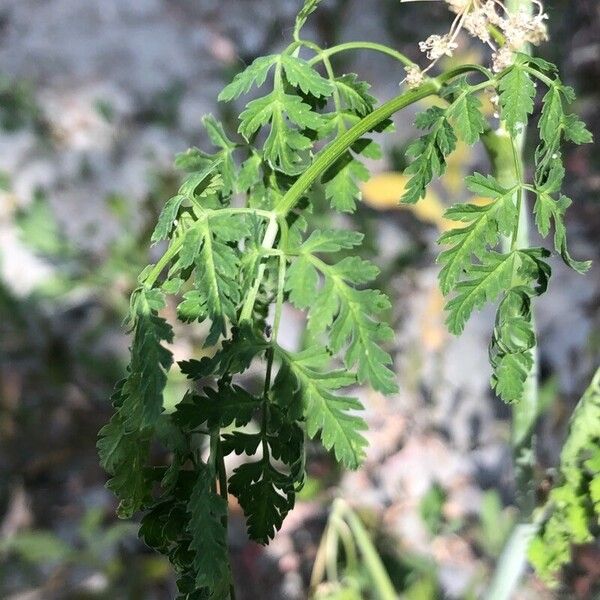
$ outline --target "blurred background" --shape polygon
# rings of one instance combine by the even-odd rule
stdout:
[[[200,118],[210,111],[235,131],[235,112],[215,102],[221,88],[246,62],[286,45],[300,0],[0,0],[0,597],[13,600],[77,599],[81,598],[165,600],[176,596],[169,564],[137,541],[137,523],[118,521],[95,451],[96,433],[110,416],[109,394],[127,365],[128,336],[121,325],[138,272],[157,255],[148,240],[161,206],[175,191],[180,177],[171,166],[174,154],[192,145],[207,146]],[[347,498],[361,517],[398,590],[408,599],[474,598],[486,583],[516,516],[510,459],[508,409],[491,396],[486,347],[494,314],[479,313],[459,340],[446,334],[434,260],[444,205],[466,198],[462,181],[471,168],[487,169],[481,150],[460,147],[445,177],[423,203],[410,210],[395,206],[403,188],[404,147],[410,138],[413,115],[402,115],[395,132],[383,138],[386,160],[371,164],[375,178],[364,188],[365,202],[347,224],[366,233],[365,253],[383,269],[379,284],[392,296],[395,364],[401,391],[388,399],[364,389],[361,395],[371,429],[367,465],[356,473],[343,473],[317,447],[311,452],[310,477],[296,508],[272,544],[266,549],[246,542],[240,510],[233,506],[231,543],[242,599],[306,599],[311,572],[333,498]],[[568,222],[574,256],[596,260],[592,271],[583,278],[554,261],[555,276],[549,294],[537,304],[541,352],[543,416],[539,428],[540,467],[555,466],[571,410],[600,362],[600,154],[590,146],[568,149],[568,194],[575,200]],[[374,40],[389,44],[417,59],[416,42],[450,22],[443,4],[434,2],[401,5],[397,0],[325,0],[306,30],[323,46],[347,40]],[[600,8],[597,0],[546,0],[552,39],[539,53],[560,65],[564,80],[578,90],[577,109],[600,139]],[[576,549],[574,564],[562,575],[563,592],[550,592],[530,574],[517,598],[597,598],[600,581],[600,548],[592,545]],[[336,65],[372,82],[374,95],[382,101],[396,94],[403,74],[397,64],[378,54],[345,55]],[[189,355],[203,340],[182,330],[174,354]],[[282,334],[296,340],[303,316],[289,309]],[[168,386],[167,403],[180,399],[185,382],[174,372]],[[488,60],[465,38],[459,59]],[[313,218],[322,222],[333,217],[319,210]],[[360,564],[351,574],[363,586]]]

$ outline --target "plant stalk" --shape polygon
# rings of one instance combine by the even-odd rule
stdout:
[[[512,426],[511,437],[518,505],[520,518],[500,556],[490,586],[485,595],[485,600],[511,600],[526,569],[528,547],[540,524],[532,520],[536,505],[535,460],[535,429],[539,408],[539,351],[537,345],[532,349],[533,365],[525,384],[523,397],[520,402],[512,407]],[[523,181],[523,151],[525,139],[525,130],[514,140],[501,126],[498,130],[485,136],[484,142],[490,158],[493,173],[502,186],[511,187]],[[521,189],[515,200],[519,207],[518,224],[512,239],[503,240],[504,247],[529,248],[529,214],[525,189]],[[513,13],[523,10],[533,12],[533,2],[529,0],[506,0],[506,6],[509,12]],[[532,324],[535,332],[535,315],[532,315]]]
[[[425,98],[436,94],[443,84],[462,74],[473,72],[478,72],[488,75],[485,69],[476,65],[464,65],[451,70],[444,73],[437,78],[429,81],[417,88],[403,93],[390,100],[365,117],[319,152],[311,164],[286,193],[276,208],[277,215],[284,218],[296,205],[314,182],[345,152],[364,135],[372,131],[381,123],[399,111]]]

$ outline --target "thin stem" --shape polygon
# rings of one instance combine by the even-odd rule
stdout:
[[[182,234],[173,240],[163,255],[145,278],[144,283],[147,287],[152,287],[164,269],[180,250],[184,240],[184,235]],[[222,216],[226,214],[254,214],[269,219],[273,219],[274,213],[270,211],[259,209],[244,207],[231,207],[218,210],[206,210],[202,217],[201,221],[196,221],[192,227],[205,220],[209,219],[213,216]]]
[[[514,460],[518,501],[522,519],[527,522],[535,506],[535,483],[534,479],[535,463],[535,426],[538,413],[538,351],[537,346],[532,349],[534,364],[526,382],[522,400],[513,406],[513,417],[511,439]],[[493,174],[504,188],[515,190],[515,203],[519,209],[519,215],[516,222],[515,229],[511,237],[503,239],[503,249],[507,251],[529,247],[529,217],[527,207],[527,200],[524,194],[525,186],[522,181],[523,164],[522,157],[522,140],[514,140],[505,129],[501,128],[483,137],[484,143],[490,157]],[[535,318],[532,323],[535,329]]]
[[[357,552],[352,533],[347,523],[341,517],[334,513],[331,516],[331,524],[334,525],[344,548],[346,563],[349,571],[353,572],[357,570],[359,566]]]
[[[263,391],[262,413],[261,430],[261,443],[263,455],[263,460],[267,459],[269,455],[268,440],[269,403],[269,393],[271,385],[271,381],[274,358],[274,350],[272,346],[267,351],[267,365]]]
[[[342,515],[349,526],[356,541],[357,547],[363,559],[365,567],[369,574],[372,581],[374,595],[381,600],[397,600],[398,596],[395,590],[387,572],[365,528],[360,520],[357,516],[346,504],[343,500],[336,500],[336,505],[334,509],[338,511]]]
[[[318,53],[321,53],[323,64],[329,80],[332,84],[333,91],[332,95],[336,112],[341,114],[342,110],[342,103],[338,88],[334,85],[335,81],[335,74],[329,57],[322,54],[322,49],[317,45],[311,42],[303,42],[305,46],[313,50]],[[341,135],[346,129],[343,120],[338,120],[338,130]]]
[[[152,287],[164,269],[180,250],[183,243],[184,236],[182,234],[171,243],[163,255],[152,269],[144,281],[144,284],[148,287]]]
[[[381,53],[389,56],[397,60],[407,67],[416,64],[403,54],[385,45],[373,42],[363,41],[358,41],[339,44],[327,49],[320,50],[320,53],[309,61],[309,64],[313,65],[323,60],[341,52],[356,50],[369,50]]]
[[[222,499],[228,504],[228,497],[227,476],[220,436],[219,434],[216,450],[217,453],[216,458],[216,464],[218,476],[219,488],[219,493]],[[230,587],[229,592],[230,600],[236,600],[235,588],[233,578],[233,574],[231,573]],[[222,518],[222,524],[225,529],[227,536],[228,526],[228,512],[226,511]]]
[[[527,563],[527,549],[539,523],[529,524],[536,504],[535,493],[535,429],[538,413],[538,344],[532,349],[533,365],[524,387],[523,397],[519,403],[513,406],[513,413],[511,439],[517,492],[521,523],[516,526],[502,554],[486,596],[486,600],[509,600],[514,596]],[[502,185],[514,185],[520,182],[520,191],[516,193],[519,206],[519,214],[516,231],[512,235],[511,246],[515,248],[529,247],[529,219],[523,181],[523,151],[525,135],[524,131],[514,140],[503,128],[484,137],[484,141],[492,163],[494,173]],[[507,8],[510,13],[521,9],[532,11],[532,0],[507,0]],[[535,317],[532,313],[532,327],[535,332]]]
[[[284,288],[287,263],[287,257],[282,253],[279,258],[278,283],[276,305],[273,326],[272,338],[276,343],[281,320],[284,297]]]
[[[264,275],[266,268],[266,262],[262,261],[259,265],[257,275],[254,282],[253,287],[247,297],[242,309],[240,317],[240,321],[248,321],[252,319],[252,314],[254,306]],[[278,224],[276,219],[271,214],[271,219],[265,233],[261,246],[264,249],[270,250],[273,246],[278,232]]]
[[[271,211],[248,207],[230,207],[211,211],[210,211],[208,215],[209,219],[213,214],[221,216],[228,214],[232,215],[241,214],[251,214],[262,217],[266,219],[271,219],[273,216],[273,212]]]

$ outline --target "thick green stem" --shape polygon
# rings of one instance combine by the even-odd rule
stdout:
[[[533,366],[526,382],[522,399],[513,408],[511,443],[513,452],[518,504],[520,512],[520,523],[516,526],[503,550],[490,585],[485,596],[485,600],[512,600],[527,565],[527,551],[532,538],[540,524],[532,521],[535,504],[535,427],[538,414],[539,360],[537,343],[533,350]],[[511,186],[522,181],[525,132],[513,140],[503,128],[499,130],[486,136],[484,142],[490,156],[494,173],[500,183],[505,186]],[[525,248],[529,246],[529,214],[525,190],[521,188],[519,196],[515,200],[520,207],[517,228],[510,241],[512,248]],[[533,12],[533,2],[529,0],[506,0],[506,8],[512,13],[522,10]],[[535,332],[535,318],[532,314],[532,325]]]
[[[278,222],[283,223],[285,218],[301,199],[307,191],[324,172],[357,141],[366,134],[374,130],[377,126],[397,112],[429,96],[435,95],[443,84],[462,74],[476,72],[488,75],[488,70],[476,65],[464,65],[451,70],[413,90],[408,91],[387,102],[365,117],[319,152],[311,164],[286,193],[275,209],[262,243],[262,248],[266,250],[273,248],[278,230]],[[258,272],[252,289],[248,295],[241,312],[240,321],[247,321],[251,319],[253,307],[266,269],[266,263],[262,262],[259,266]]]
[[[381,123],[399,111],[425,98],[436,94],[444,83],[464,73],[486,71],[480,67],[472,65],[465,65],[449,71],[413,90],[408,91],[390,100],[368,115],[318,153],[312,163],[287,192],[276,208],[277,214],[284,217],[292,210],[315,181],[341,156],[358,140],[366,134],[372,131]]]
[[[538,413],[538,363],[536,346],[533,350],[534,365],[526,382],[523,397],[513,408],[511,444],[513,449],[518,500],[522,519],[528,520],[535,506],[535,483],[534,479],[535,461],[535,426]],[[484,141],[489,154],[494,175],[503,187],[509,188],[519,185],[520,190],[515,193],[515,203],[520,204],[518,226],[512,237],[502,240],[505,250],[529,247],[529,216],[525,191],[521,188],[522,156],[522,142],[518,140],[515,142],[505,130],[501,128],[485,136]]]

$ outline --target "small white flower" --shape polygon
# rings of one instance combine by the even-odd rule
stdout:
[[[514,59],[514,55],[512,49],[507,46],[503,46],[497,51],[492,54],[492,68],[494,72],[501,72],[512,64]]]
[[[486,15],[481,8],[470,13],[465,16],[464,25],[465,30],[469,32],[474,37],[478,38],[485,43],[487,43],[491,40],[488,27],[489,25]]]
[[[532,14],[529,10],[521,9],[515,12],[509,12],[502,0],[443,0],[456,16],[447,35],[430,35],[426,40],[419,43],[420,50],[425,53],[431,63],[421,71],[408,73],[406,82],[413,81],[416,86],[422,81],[421,77],[425,74],[444,56],[452,56],[458,45],[456,41],[461,31],[466,31],[472,36],[480,40],[492,49],[492,69],[498,73],[513,64],[515,53],[521,51],[527,43],[537,45],[548,39],[546,21],[548,17],[544,12],[541,0],[530,0],[537,9],[537,14]],[[491,34],[492,27],[500,31],[505,42],[498,48]]]
[[[419,43],[419,47],[422,52],[426,53],[427,59],[435,61],[445,55],[452,56],[453,52],[457,47],[456,43],[452,42],[448,35],[441,36],[439,35],[431,35],[426,40]]]
[[[425,75],[418,65],[412,65],[405,67],[406,75],[407,73],[405,80],[409,88],[413,89],[419,86],[423,83]]]

